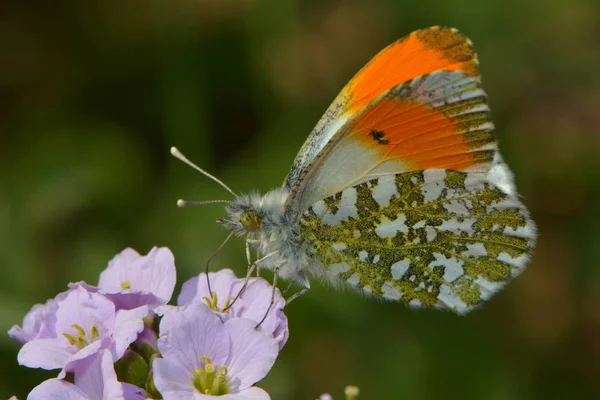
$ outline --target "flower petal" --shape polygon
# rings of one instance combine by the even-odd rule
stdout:
[[[39,368],[51,370],[54,369],[63,368],[71,356],[71,353],[63,347],[58,339],[37,339],[28,342],[21,348],[18,354],[18,361],[20,365],[32,368]]]
[[[23,321],[23,329],[16,324],[9,330],[8,335],[15,340],[23,344],[36,338],[42,327],[44,315],[52,305],[52,300],[49,300],[45,305],[39,304],[34,305],[30,311],[26,315]]]
[[[163,399],[166,400],[195,400],[202,399],[205,397],[198,397],[200,396],[197,392],[185,391],[174,391],[172,392],[168,392],[167,394],[163,394]],[[226,400],[226,398],[220,398],[217,400]],[[209,396],[212,397],[214,400],[214,396]]]
[[[158,248],[154,247],[147,256],[151,260],[143,270],[146,281],[150,283],[149,289],[145,289],[160,298],[166,303],[171,299],[176,283],[176,271],[174,257],[171,251],[165,247]]]
[[[246,389],[235,395],[235,400],[270,400],[270,397],[268,393],[262,389],[257,387],[251,387]]]
[[[123,394],[122,385],[117,379],[113,364],[113,359],[109,350],[104,350],[84,359],[79,360],[74,366],[75,385],[81,389],[92,399],[123,399]]]
[[[287,318],[282,310],[285,306],[285,301],[279,289],[275,288],[274,302],[269,310],[269,307],[273,290],[273,286],[267,281],[261,278],[251,278],[240,300],[232,306],[232,313],[238,317],[251,319],[257,323],[262,320],[268,309],[269,313],[261,325],[263,330],[271,333],[277,340],[281,349],[287,340],[289,334]],[[239,279],[234,285],[232,290],[235,294],[243,286],[243,279]]]
[[[122,291],[121,283],[130,279],[127,273],[129,266],[142,257],[138,252],[131,248],[127,248],[109,261],[108,266],[100,275],[98,284],[98,288],[107,293],[114,293]]]
[[[84,330],[89,336],[93,329],[97,331],[100,337],[112,335],[115,322],[115,306],[108,298],[101,294],[90,292],[81,286],[77,286],[76,288],[72,289],[64,299],[58,303],[58,308],[56,314],[56,335],[65,347],[70,347],[70,343],[62,334],[67,333],[77,337],[79,333],[73,326],[78,326]]]
[[[138,335],[144,328],[144,323],[143,319],[148,315],[149,311],[147,306],[143,306],[132,310],[121,310],[117,312],[115,320],[114,332],[113,333],[114,347],[113,356],[115,361],[121,358],[129,345],[136,340]]]
[[[169,249],[165,247],[160,248],[154,247],[147,255],[142,257],[131,249],[126,249],[110,261],[107,269],[101,273],[98,287],[104,292],[125,294],[143,293],[156,305],[165,304],[171,299],[176,281],[176,273],[173,255]],[[148,303],[138,303],[128,306],[133,307]],[[124,300],[132,301],[125,296]]]
[[[183,366],[175,361],[158,358],[156,358],[152,364],[153,370],[154,383],[158,391],[167,399],[169,395],[175,392],[180,393],[193,393],[195,390],[193,386],[193,375],[191,370],[187,369]]]
[[[71,356],[57,377],[63,380],[68,372],[73,372],[76,364],[80,361],[85,359],[89,357],[95,356],[100,350],[110,348],[113,343],[112,338],[106,337],[99,340],[93,342],[76,353],[71,355]]]
[[[257,387],[250,387],[238,393],[233,393],[225,395],[219,396],[217,400],[269,400],[271,399],[268,393],[262,389]],[[196,391],[195,398],[199,400],[214,400],[215,396],[208,395],[204,395],[197,392]],[[179,399],[174,397],[173,399]]]
[[[146,400],[148,397],[144,390],[134,385],[127,383],[122,383],[122,388],[123,392],[124,400]]]
[[[164,305],[165,301],[152,293],[140,291],[141,292],[123,293],[104,293],[106,297],[113,301],[117,310],[129,310],[143,306],[148,306],[151,310]]]
[[[244,318],[234,318],[225,322],[224,326],[230,336],[231,342],[230,356],[225,365],[228,369],[228,375],[234,380],[234,384],[237,384],[237,390],[244,390],[260,380],[266,375],[273,365],[278,354],[278,345],[275,339],[269,334],[255,329],[255,322]]]
[[[8,333],[10,337],[18,341],[23,344],[30,340],[56,337],[56,333],[55,329],[56,319],[57,304],[65,298],[71,291],[66,291],[58,294],[54,299],[47,300],[45,304],[38,304],[34,305],[24,318],[23,324],[23,328],[16,325],[11,328]]]
[[[200,366],[200,357],[205,356],[210,357],[215,365],[223,365],[229,353],[229,339],[221,321],[207,306],[198,302],[193,302],[185,306],[175,309],[164,315],[160,324],[158,344],[158,348],[164,359],[170,359],[183,365],[188,371],[192,371]]]
[[[207,282],[206,274],[202,273],[197,276],[190,279],[183,284],[180,295],[177,300],[177,304],[181,306],[186,304],[193,300],[202,301],[203,297],[211,298]],[[223,269],[217,272],[207,274],[210,281],[211,291],[216,293],[219,302],[218,307],[223,308],[225,300],[232,296],[231,286],[237,279],[234,273],[229,269]]]
[[[32,390],[28,395],[27,400],[97,400],[89,398],[86,393],[75,385],[59,379],[50,379],[43,382]]]

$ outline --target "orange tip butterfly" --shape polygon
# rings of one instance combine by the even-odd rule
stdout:
[[[481,87],[477,58],[470,40],[452,28],[432,27],[414,32],[385,48],[357,73],[336,98],[302,146],[282,187],[264,194],[237,195],[216,178],[195,166],[173,147],[172,153],[225,187],[235,197],[224,206],[229,217],[218,221],[232,233],[245,238],[249,264],[273,270],[275,275],[304,287],[293,298],[309,289],[309,276],[322,278],[334,284],[347,284],[365,293],[391,300],[402,300],[411,306],[447,309],[463,314],[477,307],[523,271],[529,260],[536,239],[536,228],[516,191],[511,172],[500,156],[485,92]],[[258,249],[258,260],[250,263],[249,246]],[[180,201],[179,205],[193,204]]]

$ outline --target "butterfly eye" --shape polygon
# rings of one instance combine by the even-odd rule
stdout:
[[[248,210],[243,212],[240,217],[240,222],[245,229],[251,231],[259,230],[262,225],[261,217],[256,211],[252,210]]]

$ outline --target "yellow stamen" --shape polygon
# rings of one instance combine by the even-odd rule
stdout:
[[[85,330],[80,326],[76,324],[74,324],[70,326],[75,329],[77,332],[79,337],[80,336],[85,336]]]
[[[90,336],[92,340],[93,341],[100,337],[99,332],[97,325],[93,325],[91,329]]]
[[[203,356],[199,359],[205,363],[203,367],[195,369],[193,375],[193,385],[201,394],[218,395],[228,394],[229,392],[227,377],[227,369],[223,366],[215,366],[210,358],[206,356]]]
[[[201,298],[204,300],[209,308],[215,311],[220,312],[225,312],[225,311],[233,300],[233,297],[231,297],[227,298],[225,302],[223,307],[221,308],[218,307],[218,300],[216,292],[212,292],[211,299],[205,296]]]

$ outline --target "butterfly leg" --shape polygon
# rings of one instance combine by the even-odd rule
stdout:
[[[246,247],[247,259],[250,260],[249,249],[249,245],[252,244],[258,244],[261,242],[258,240],[250,239],[246,239]],[[260,267],[258,264],[256,267],[256,276],[259,277],[260,275]],[[256,258],[259,259],[260,257],[260,250],[257,246],[256,253]],[[250,268],[250,261],[248,261],[248,265]]]
[[[247,260],[248,270],[251,268],[252,263],[250,249],[250,245],[248,241],[246,241],[245,247]]]
[[[297,281],[291,281],[289,285],[282,291],[282,294],[287,294],[287,293],[293,286],[296,282]]]
[[[273,256],[279,254],[276,250],[275,252],[270,253],[263,257],[255,261],[249,265],[246,276],[244,280],[244,283],[242,287],[235,297],[223,310],[224,311],[228,310],[239,298],[242,295],[246,288],[252,273],[256,267],[257,268],[260,263]],[[250,258],[250,253],[248,249],[247,254],[249,260]]]
[[[273,277],[272,290],[270,302],[268,307],[263,317],[259,323],[255,326],[255,329],[258,329],[260,326],[266,319],[274,303],[274,299],[277,288],[278,272],[278,271],[282,264],[278,264],[274,266],[273,271]]]
[[[260,266],[257,265],[256,270],[256,277],[259,277],[260,275]],[[260,258],[260,249],[257,248],[256,251],[256,257],[257,259]]]
[[[295,293],[289,298],[286,301],[286,306],[288,306],[291,302],[307,292],[310,288],[311,287],[305,287],[299,291]]]
[[[205,270],[207,285],[211,299],[213,296],[213,294],[210,282],[209,275],[209,268],[210,264],[212,261],[227,243],[231,238],[233,236],[233,232],[231,232],[227,237],[221,244],[217,249],[206,262]]]

